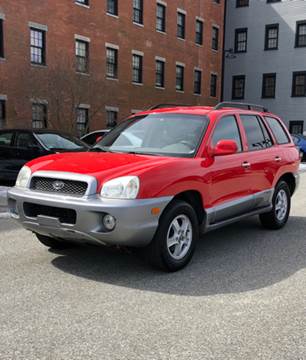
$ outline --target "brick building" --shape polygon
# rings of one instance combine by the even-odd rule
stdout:
[[[222,63],[224,3],[218,0],[55,0],[42,2],[38,0],[0,0],[0,127],[49,127],[81,132],[110,126],[131,113],[161,103],[200,104],[214,105],[220,99]]]

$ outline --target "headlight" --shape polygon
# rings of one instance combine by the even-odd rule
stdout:
[[[126,176],[124,177],[120,177],[109,181],[104,184],[101,190],[101,196],[105,198],[120,199],[134,199],[137,197],[139,190],[139,178],[136,176]]]
[[[23,188],[27,187],[29,179],[30,179],[31,175],[31,171],[29,167],[25,166],[24,165],[20,171],[17,177],[16,183],[15,186],[18,187]]]

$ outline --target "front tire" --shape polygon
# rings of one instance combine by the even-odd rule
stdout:
[[[272,201],[273,206],[272,210],[268,213],[263,214],[259,215],[261,223],[264,227],[269,229],[276,230],[284,227],[288,220],[290,212],[291,204],[291,194],[288,185],[285,181],[280,181],[276,186]]]
[[[65,242],[54,238],[39,234],[35,233],[37,234],[35,234],[40,243],[44,244],[43,245],[52,249],[59,250],[67,249],[68,248],[73,247],[73,244],[71,243]]]
[[[173,272],[183,268],[188,264],[192,257],[194,252],[196,243],[199,237],[199,223],[195,212],[192,206],[185,202],[180,200],[175,200],[169,206],[162,215],[160,221],[157,231],[152,241],[145,250],[148,259],[151,264],[156,267],[166,271]]]

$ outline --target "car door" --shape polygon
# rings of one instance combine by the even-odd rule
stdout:
[[[240,114],[240,119],[245,138],[247,150],[246,151],[248,167],[248,173],[247,177],[251,194],[254,196],[254,207],[257,208],[265,207],[269,205],[271,201],[273,193],[273,180],[274,180],[280,164],[276,161],[277,157],[272,139],[262,118],[255,114]]]
[[[17,173],[16,175],[16,170],[14,170],[14,151],[13,147],[14,135],[14,131],[1,131],[0,134],[0,179],[4,180],[9,181],[15,180]]]
[[[40,156],[43,154],[43,148],[38,142],[30,131],[19,131],[21,132],[16,133],[15,140],[16,154],[17,152],[16,161],[17,166],[18,165],[19,169],[26,163],[31,160]]]
[[[237,118],[233,115],[227,115],[218,119],[209,141],[209,147],[213,149],[220,140],[234,140],[237,144],[238,152],[234,154],[214,157],[213,162],[210,167],[210,201],[212,208],[208,209],[210,225],[216,223],[238,216],[245,213],[249,212],[253,205],[250,190],[250,185],[247,179],[248,169],[243,165],[247,162],[247,157],[243,150],[243,145]]]

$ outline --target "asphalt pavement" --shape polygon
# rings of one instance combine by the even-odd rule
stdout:
[[[76,248],[59,252],[50,251],[38,243],[33,234],[24,230],[10,219],[0,219],[0,360],[15,359],[42,359],[157,360],[255,359],[296,360],[306,360],[306,174],[302,174],[300,189],[293,198],[292,215],[286,227],[279,231],[268,231],[261,228],[256,217],[205,235],[199,244],[193,260],[187,268],[174,274],[168,274],[153,270],[133,254],[117,250],[93,247]]]

